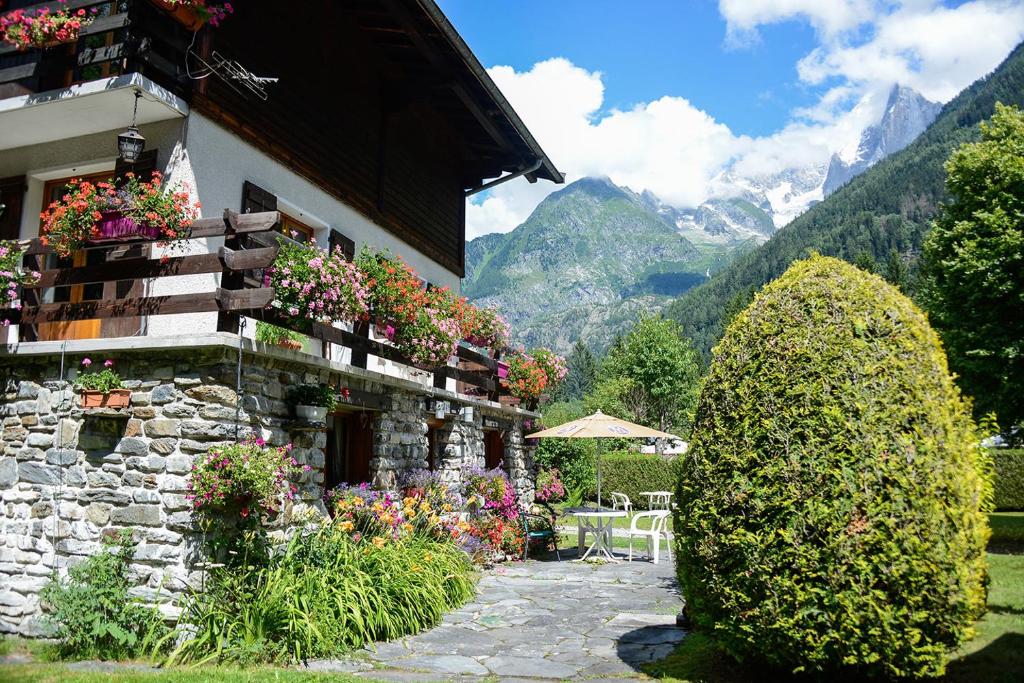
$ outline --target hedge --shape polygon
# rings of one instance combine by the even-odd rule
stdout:
[[[1017,511],[1024,510],[1024,449],[991,449],[995,475],[995,506],[998,511]]]
[[[948,652],[973,636],[973,623],[985,609],[987,514],[993,496],[988,464],[965,401],[954,383],[939,339],[922,312],[893,286],[838,259],[815,256],[793,264],[782,277],[766,286],[730,325],[714,353],[700,396],[690,449],[680,468],[675,527],[680,582],[692,620],[731,655],[813,675],[840,669],[861,679],[934,677],[943,674]]]
[[[677,459],[664,457],[657,455],[632,452],[615,452],[606,454],[601,457],[602,484],[601,489],[603,503],[611,505],[611,492],[625,493],[628,497],[636,510],[643,510],[646,506],[646,497],[640,495],[641,491],[675,491],[678,468]]]

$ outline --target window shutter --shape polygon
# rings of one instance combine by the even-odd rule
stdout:
[[[241,209],[242,213],[254,213],[270,211],[277,211],[277,196],[246,180],[243,185],[242,202]]]
[[[329,249],[332,254],[338,246],[347,260],[353,262],[355,254],[355,245],[354,241],[336,230],[331,229],[329,235]]]
[[[122,180],[128,172],[132,172],[142,180],[147,181],[150,179],[152,173],[157,167],[157,158],[158,150],[154,149],[143,152],[135,163],[129,163],[119,158],[116,160],[114,174],[115,180]]]
[[[4,205],[0,212],[0,239],[9,240],[17,240],[20,236],[20,226],[24,194],[27,188],[25,176],[0,179],[0,205]]]

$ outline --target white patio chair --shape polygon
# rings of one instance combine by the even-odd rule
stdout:
[[[666,511],[670,510],[671,504],[671,494],[667,492],[658,492],[652,497],[651,504],[651,510],[662,510]]]
[[[629,545],[628,561],[632,561],[633,553],[633,538],[638,537],[645,538],[648,555],[654,564],[658,564],[660,551],[660,544],[668,517],[668,512],[663,510],[652,510],[638,513],[632,517],[630,528],[628,533]],[[646,529],[641,527],[641,522],[649,519],[651,526]],[[671,560],[671,544],[668,548],[668,555]]]
[[[627,495],[619,492],[611,492],[612,502],[612,509],[616,510],[623,509],[628,515],[632,513],[632,503]]]

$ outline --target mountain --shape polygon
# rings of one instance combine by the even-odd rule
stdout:
[[[706,354],[722,334],[723,321],[745,304],[754,291],[784,272],[791,263],[812,250],[854,261],[869,257],[882,262],[898,254],[911,268],[939,204],[946,198],[944,163],[956,146],[978,138],[978,123],[992,116],[996,101],[1024,107],[1024,42],[990,75],[974,83],[945,105],[928,129],[907,147],[882,160],[775,233],[767,242],[740,256],[705,283],[685,293],[667,309]]]
[[[931,102],[914,90],[897,84],[891,89],[881,121],[868,127],[862,134],[857,148],[832,155],[823,187],[824,196],[828,196],[850,180],[889,155],[903,149],[917,138],[932,122],[943,107],[940,103]]]
[[[512,325],[518,342],[531,346],[544,345],[566,353],[579,338],[598,348],[605,346],[616,334],[628,328],[641,312],[657,310],[685,290],[705,280],[707,274],[722,266],[729,248],[718,245],[696,247],[657,209],[660,204],[654,196],[637,194],[604,178],[584,178],[545,198],[524,223],[509,233],[486,235],[468,243],[462,292],[478,305],[497,305]]]

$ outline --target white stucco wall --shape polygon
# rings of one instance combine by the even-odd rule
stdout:
[[[403,257],[428,281],[460,290],[459,277],[271,157],[194,111],[187,118],[140,125],[149,149],[159,149],[158,166],[172,182],[188,184],[201,203],[203,216],[219,216],[224,208],[240,209],[243,183],[247,180],[278,196],[281,209],[315,228],[318,243],[326,247],[330,227],[355,240],[357,250],[365,244],[377,249],[386,248]],[[118,128],[109,131],[55,142],[14,148],[0,152],[0,178],[26,174],[28,183],[21,223],[21,238],[37,237],[43,190],[46,180],[114,169]],[[216,326],[216,313],[149,317],[146,333],[157,336],[214,331]],[[219,281],[217,274],[156,279],[146,288],[149,295],[164,295],[213,290]],[[427,383],[430,376],[371,357],[370,369]],[[222,239],[195,240],[172,248],[172,254],[198,253],[219,248]],[[333,357],[347,361],[348,351],[335,347]],[[253,335],[255,324],[249,324],[245,333]],[[16,340],[12,329],[10,341]]]

